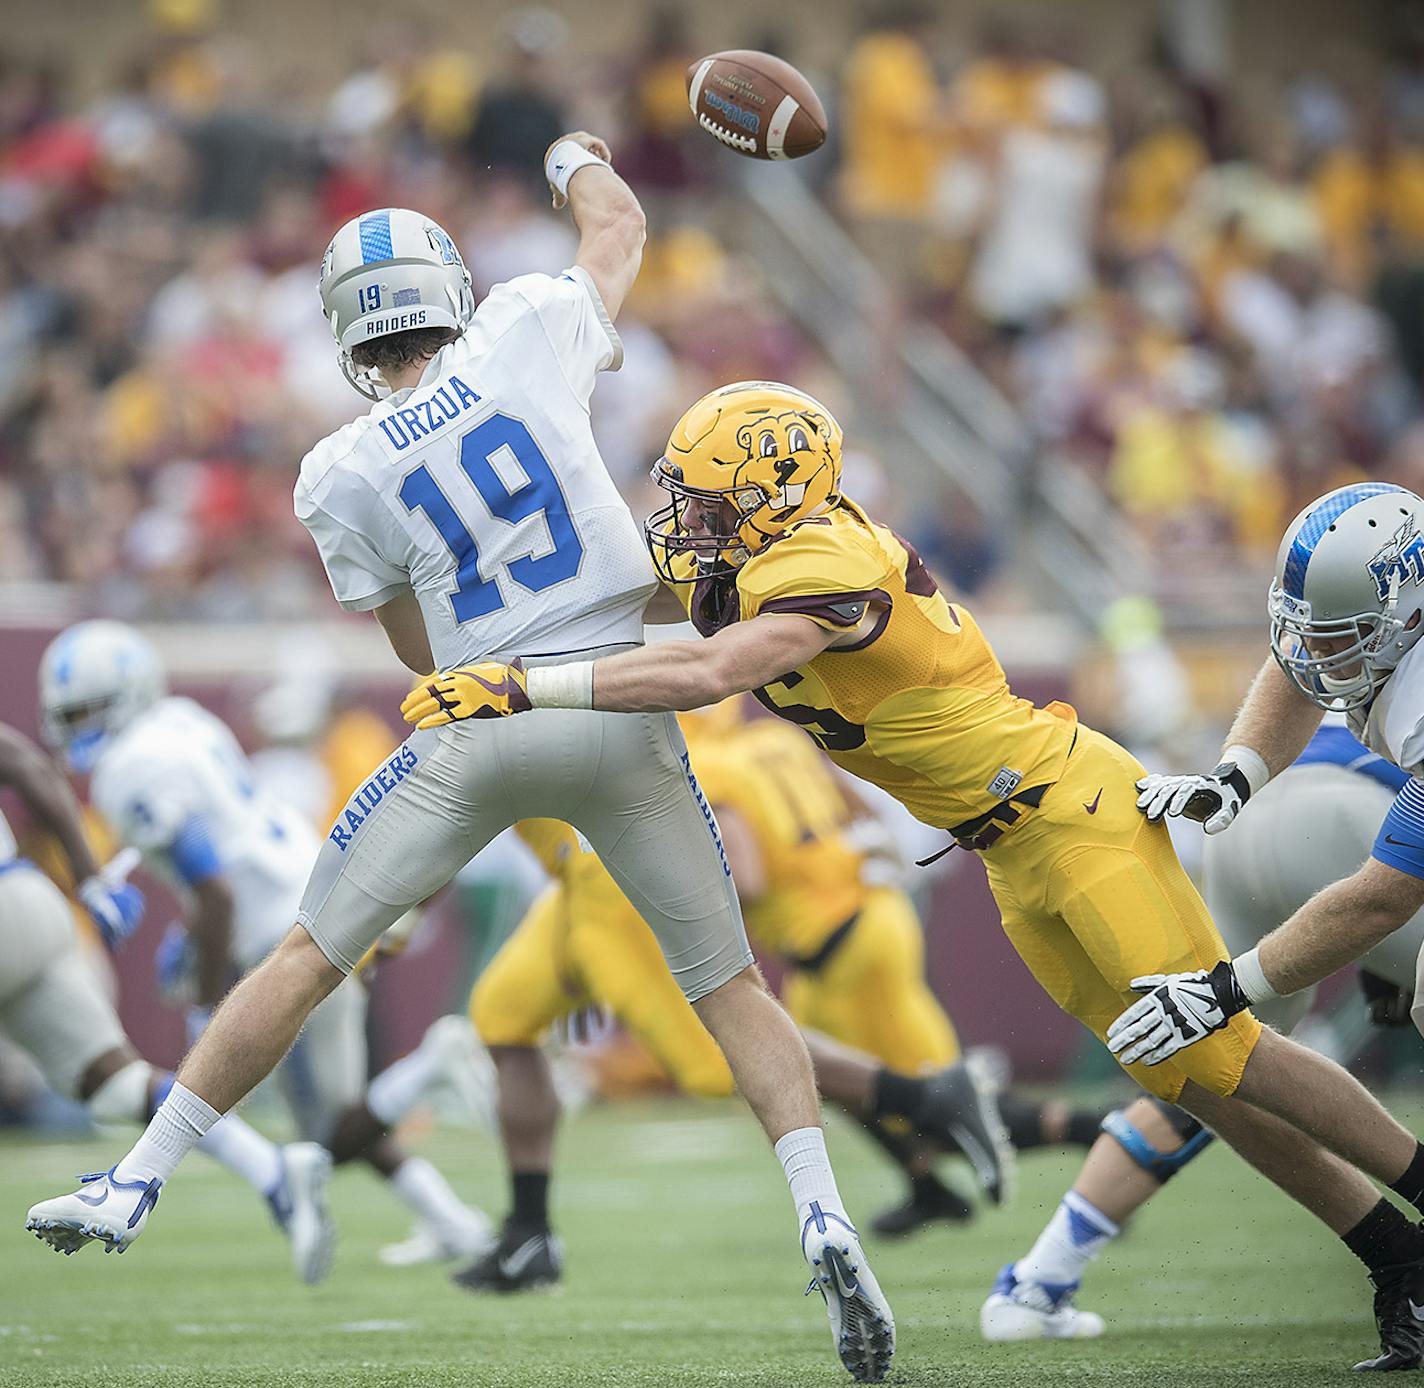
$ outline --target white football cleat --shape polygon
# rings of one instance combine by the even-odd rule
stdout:
[[[1070,1304],[1078,1283],[1053,1286],[1017,1279],[1014,1264],[1008,1264],[1000,1271],[990,1295],[981,1308],[980,1325],[983,1338],[994,1343],[1030,1340],[1096,1338],[1104,1332],[1104,1320],[1094,1312],[1081,1310]]]
[[[869,1266],[855,1229],[842,1215],[824,1211],[813,1201],[802,1231],[802,1250],[814,1274],[806,1294],[818,1289],[824,1297],[839,1359],[857,1382],[879,1382],[885,1377],[895,1350],[895,1325],[891,1310]]]
[[[163,1183],[157,1179],[124,1182],[116,1179],[114,1170],[80,1176],[81,1190],[36,1204],[28,1212],[25,1227],[57,1251],[70,1255],[92,1240],[102,1242],[106,1252],[123,1252],[143,1231],[150,1211],[156,1204]]]
[[[467,1016],[450,1013],[435,1020],[428,1028],[421,1042],[422,1049],[431,1048],[435,1058],[433,1085],[451,1096],[458,1115],[466,1121],[473,1121],[483,1130],[493,1132],[497,1127],[497,1079],[492,1061]]]
[[[444,1246],[430,1221],[418,1220],[412,1226],[408,1237],[400,1242],[384,1245],[379,1249],[378,1258],[383,1265],[395,1267],[413,1266],[443,1261],[447,1258]]]
[[[283,1173],[281,1192],[285,1199],[278,1217],[289,1240],[294,1268],[302,1283],[316,1285],[324,1280],[331,1268],[336,1240],[336,1227],[326,1202],[326,1192],[332,1169],[332,1157],[326,1149],[313,1142],[295,1142],[280,1148]]]
[[[473,1207],[468,1207],[471,1218],[458,1227],[441,1228],[428,1220],[418,1220],[413,1225],[409,1236],[403,1241],[383,1246],[378,1253],[379,1262],[387,1266],[400,1267],[458,1260],[466,1261],[480,1258],[494,1247],[497,1238],[492,1224],[483,1212]]]

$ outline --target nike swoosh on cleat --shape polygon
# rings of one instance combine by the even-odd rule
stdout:
[[[1102,794],[1102,788],[1100,788],[1094,799],[1091,803],[1084,802],[1084,808],[1089,815],[1096,814]]]
[[[860,1285],[853,1272],[844,1267],[841,1259],[832,1259],[832,1266],[836,1281],[839,1294],[844,1298],[849,1298],[858,1294],[860,1290]]]
[[[536,1236],[528,1240],[512,1253],[499,1259],[498,1266],[501,1275],[512,1280],[519,1277],[538,1253],[542,1239]]]
[[[99,1192],[93,1196],[80,1192],[75,1192],[73,1197],[90,1206],[96,1207],[104,1203],[107,1199],[110,1189],[106,1186]]]
[[[982,1179],[993,1176],[996,1166],[993,1154],[980,1143],[975,1135],[960,1124],[953,1124],[948,1130],[970,1161]]]
[[[1424,1305],[1416,1304],[1411,1297],[1408,1302],[1411,1313],[1416,1321],[1424,1322]]]
[[[1385,838],[1385,842],[1391,845],[1403,847],[1416,851],[1424,852],[1424,846],[1416,843],[1396,839],[1391,835],[1386,833]]]

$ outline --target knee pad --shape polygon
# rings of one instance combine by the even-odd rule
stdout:
[[[1154,1096],[1150,1100],[1182,1140],[1182,1145],[1174,1151],[1163,1153],[1130,1121],[1123,1110],[1113,1111],[1103,1118],[1101,1131],[1113,1138],[1136,1163],[1156,1179],[1164,1183],[1177,1173],[1213,1141],[1213,1134],[1183,1110]]]
[[[144,1123],[148,1117],[150,1085],[154,1074],[151,1066],[140,1060],[134,1060],[104,1081],[86,1101],[86,1108],[91,1118],[97,1123]]]

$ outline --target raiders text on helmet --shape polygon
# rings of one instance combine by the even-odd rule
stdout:
[[[359,343],[391,334],[425,328],[449,328],[464,332],[474,316],[475,304],[470,276],[451,238],[437,223],[417,212],[399,207],[370,211],[347,222],[334,236],[324,255],[319,285],[323,308],[338,345],[343,372],[354,387],[372,399],[385,398],[390,389],[374,369],[356,367],[350,353]]]

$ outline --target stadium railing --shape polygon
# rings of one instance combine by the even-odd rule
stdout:
[[[745,170],[744,189],[756,216],[747,223],[755,252],[783,306],[818,343],[848,380],[869,380],[880,367],[880,352],[893,351],[903,376],[903,392],[893,409],[877,408],[867,394],[859,403],[883,453],[915,471],[923,486],[950,481],[968,495],[1000,533],[1012,537],[1017,561],[1042,580],[1040,588],[1090,628],[1114,598],[1146,589],[1149,569],[1139,537],[1094,484],[1075,469],[1050,466],[1015,407],[945,334],[923,319],[910,320],[888,345],[860,327],[848,332],[845,325],[880,322],[890,291],[882,275],[811,189],[796,178],[768,179],[766,169]]]

